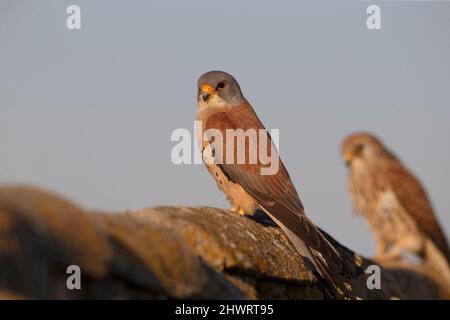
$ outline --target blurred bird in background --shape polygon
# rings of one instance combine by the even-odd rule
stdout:
[[[450,281],[449,263],[450,259],[450,250],[444,233],[439,224],[427,195],[417,178],[408,170],[396,156],[385,147],[379,139],[368,133],[356,133],[347,137],[342,143],[342,153],[348,168],[348,190],[351,196],[355,208],[368,222],[374,234],[376,242],[376,260],[380,261],[399,260],[407,258],[403,253],[413,253],[419,257],[423,263],[442,273]]]

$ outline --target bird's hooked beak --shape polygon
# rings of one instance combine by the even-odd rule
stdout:
[[[211,86],[209,84],[205,84],[200,87],[200,95],[203,101],[203,102],[207,102],[208,99],[212,96],[216,94],[215,89]]]
[[[211,94],[207,92],[203,92],[205,93],[202,93],[202,98],[204,102],[206,102],[210,96]]]
[[[345,151],[343,156],[345,161],[345,163],[346,167],[350,167],[353,159],[354,159],[354,157],[353,153],[347,151],[346,153]]]

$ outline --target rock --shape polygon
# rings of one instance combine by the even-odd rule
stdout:
[[[244,217],[225,210],[203,207],[192,208],[180,207],[160,207],[119,214],[109,213],[89,213],[63,198],[35,188],[11,186],[0,188],[0,298],[76,299],[114,299],[145,298],[164,299],[168,298],[193,299],[322,299],[328,297],[326,288],[298,254],[281,231],[266,216]],[[375,262],[363,258],[337,243],[332,237],[324,233],[342,255],[349,271],[346,285],[349,289],[345,294],[337,293],[337,298],[360,299],[440,299],[449,297],[448,290],[432,275],[416,266],[402,265],[387,265],[381,269],[382,280],[381,289],[369,290],[366,285],[365,269]],[[81,290],[68,290],[66,284],[69,275],[65,272],[70,264],[81,267]]]

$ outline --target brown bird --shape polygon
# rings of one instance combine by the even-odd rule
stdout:
[[[442,271],[448,273],[448,264],[450,260],[450,250],[445,236],[434,214],[432,206],[425,191],[414,175],[373,135],[366,133],[355,133],[345,139],[342,145],[343,155],[349,168],[348,177],[348,189],[350,193],[356,210],[366,218],[375,235],[377,248],[376,257],[381,260],[401,259],[403,250],[414,253],[426,260],[433,262]]]
[[[242,94],[239,84],[232,76],[224,72],[212,71],[201,76],[198,81],[198,108],[197,121],[202,121],[198,133],[198,138],[204,161],[210,173],[216,181],[218,186],[226,195],[232,206],[232,210],[244,214],[253,214],[256,210],[260,209],[270,216],[275,223],[282,228],[299,253],[310,260],[323,278],[333,283],[334,276],[343,272],[343,263],[340,256],[331,244],[308,218],[305,214],[303,205],[270,137],[251,106]],[[251,135],[247,136],[243,144],[235,143],[235,138],[227,133],[239,131],[248,132],[256,131],[255,139],[251,139]],[[262,151],[267,151],[268,156],[272,159],[271,164],[261,156]],[[240,159],[245,161],[227,161],[228,157],[239,160],[239,153],[246,155]],[[217,147],[218,138],[224,138],[222,147]],[[270,172],[270,165],[277,168],[274,172]],[[205,134],[213,130],[216,134]]]

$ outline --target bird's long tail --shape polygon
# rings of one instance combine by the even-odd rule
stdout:
[[[279,227],[285,232],[289,239],[301,256],[308,259],[313,266],[320,280],[323,280],[332,292],[328,289],[327,291],[331,296],[336,297],[334,292],[338,291],[340,286],[338,285],[339,279],[345,271],[345,265],[341,257],[329,241],[322,235],[318,229],[316,229],[319,237],[321,237],[321,241],[328,247],[327,249],[328,256],[324,256],[324,254],[308,246],[303,239],[302,239],[278,220],[268,211],[264,210]]]
[[[336,285],[336,281],[335,277],[340,273],[341,266],[336,266],[336,262],[331,266],[324,257],[323,254],[315,250],[309,246],[300,238],[294,233],[288,229],[283,226],[280,226],[287,235],[289,239],[299,253],[301,255],[309,259],[314,266],[318,273],[331,284]],[[336,256],[332,258],[335,260],[338,259],[339,262],[343,264],[342,259],[336,251]],[[331,244],[329,244],[332,250],[335,251]],[[328,242],[326,239],[323,240]]]
[[[448,261],[446,257],[436,246],[433,241],[427,239],[424,244],[424,250],[423,257],[425,265],[429,266],[429,268],[435,270],[439,277],[444,280],[448,287],[450,288],[450,266]]]

